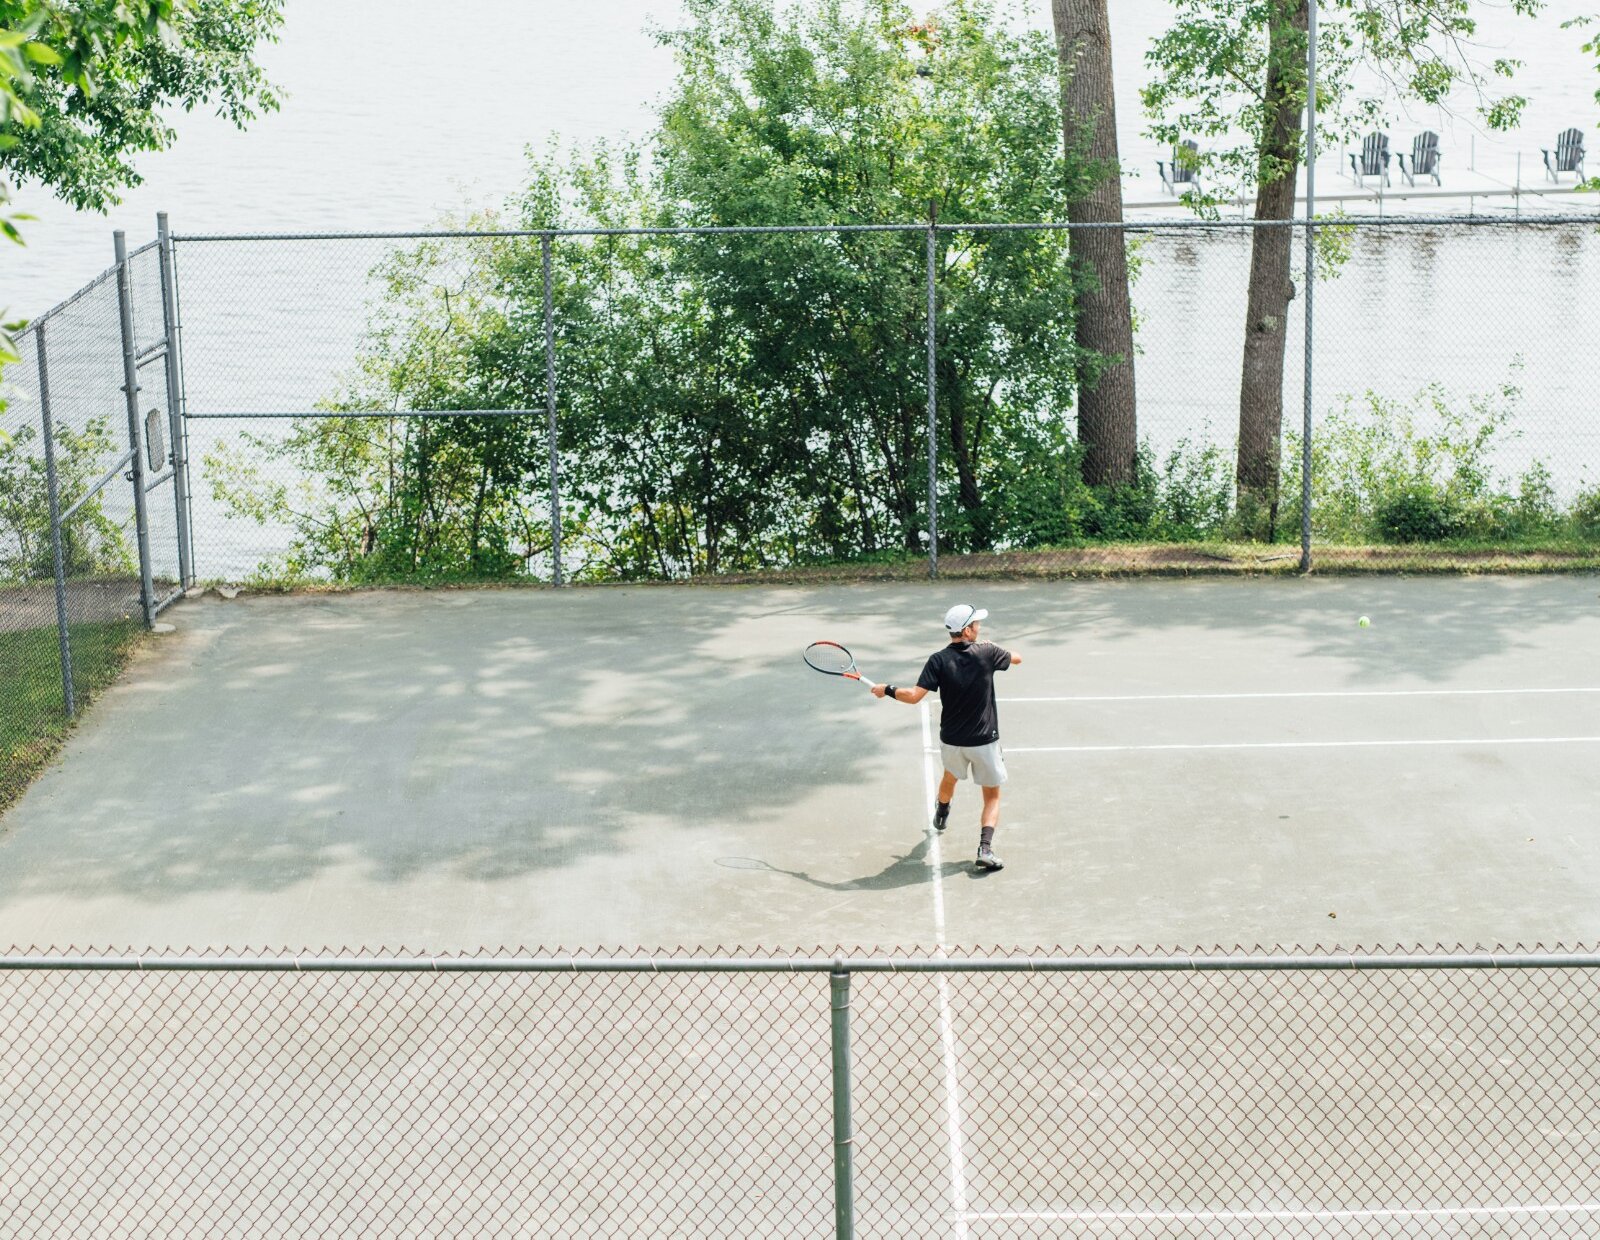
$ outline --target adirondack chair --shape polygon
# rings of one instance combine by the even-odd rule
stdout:
[[[1418,176],[1431,176],[1437,185],[1442,185],[1441,172],[1442,157],[1438,145],[1438,135],[1431,131],[1425,131],[1415,137],[1410,159],[1403,153],[1398,156],[1400,168],[1408,183],[1414,187]]]
[[[1199,189],[1197,174],[1198,154],[1197,142],[1187,140],[1173,147],[1170,163],[1158,160],[1158,168],[1164,189],[1173,195],[1177,195],[1181,187]]]
[[[1582,130],[1570,128],[1559,135],[1554,150],[1542,149],[1545,169],[1550,180],[1558,182],[1560,173],[1572,172],[1581,183],[1585,178],[1584,163],[1585,153]]]
[[[1362,186],[1366,177],[1380,177],[1384,186],[1390,185],[1389,165],[1390,159],[1388,134],[1381,132],[1370,133],[1363,141],[1362,150],[1359,157],[1353,152],[1349,156],[1355,180]]]

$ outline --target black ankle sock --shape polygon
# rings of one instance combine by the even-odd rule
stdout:
[[[996,828],[989,826],[981,826],[980,847],[986,847],[991,846]]]
[[[941,814],[948,813],[950,808],[951,802],[947,801],[936,801],[936,812]]]

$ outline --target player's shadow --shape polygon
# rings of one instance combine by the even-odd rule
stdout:
[[[894,860],[878,872],[858,878],[834,881],[817,878],[805,871],[783,869],[769,864],[764,868],[821,889],[839,892],[892,890],[930,882],[936,869],[927,862],[931,838],[925,835],[912,850]],[[968,868],[967,864],[957,861],[945,861],[937,868],[940,877],[949,877]]]

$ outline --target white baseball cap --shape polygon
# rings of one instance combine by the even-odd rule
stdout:
[[[969,604],[959,604],[950,608],[945,615],[944,620],[945,628],[952,633],[959,633],[970,624],[986,619],[989,613],[985,610],[974,607]]]

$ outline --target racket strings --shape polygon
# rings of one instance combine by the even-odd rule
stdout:
[[[830,642],[817,642],[807,647],[804,658],[807,664],[818,671],[836,675],[845,673],[854,667],[854,659],[848,650],[838,644]]]

